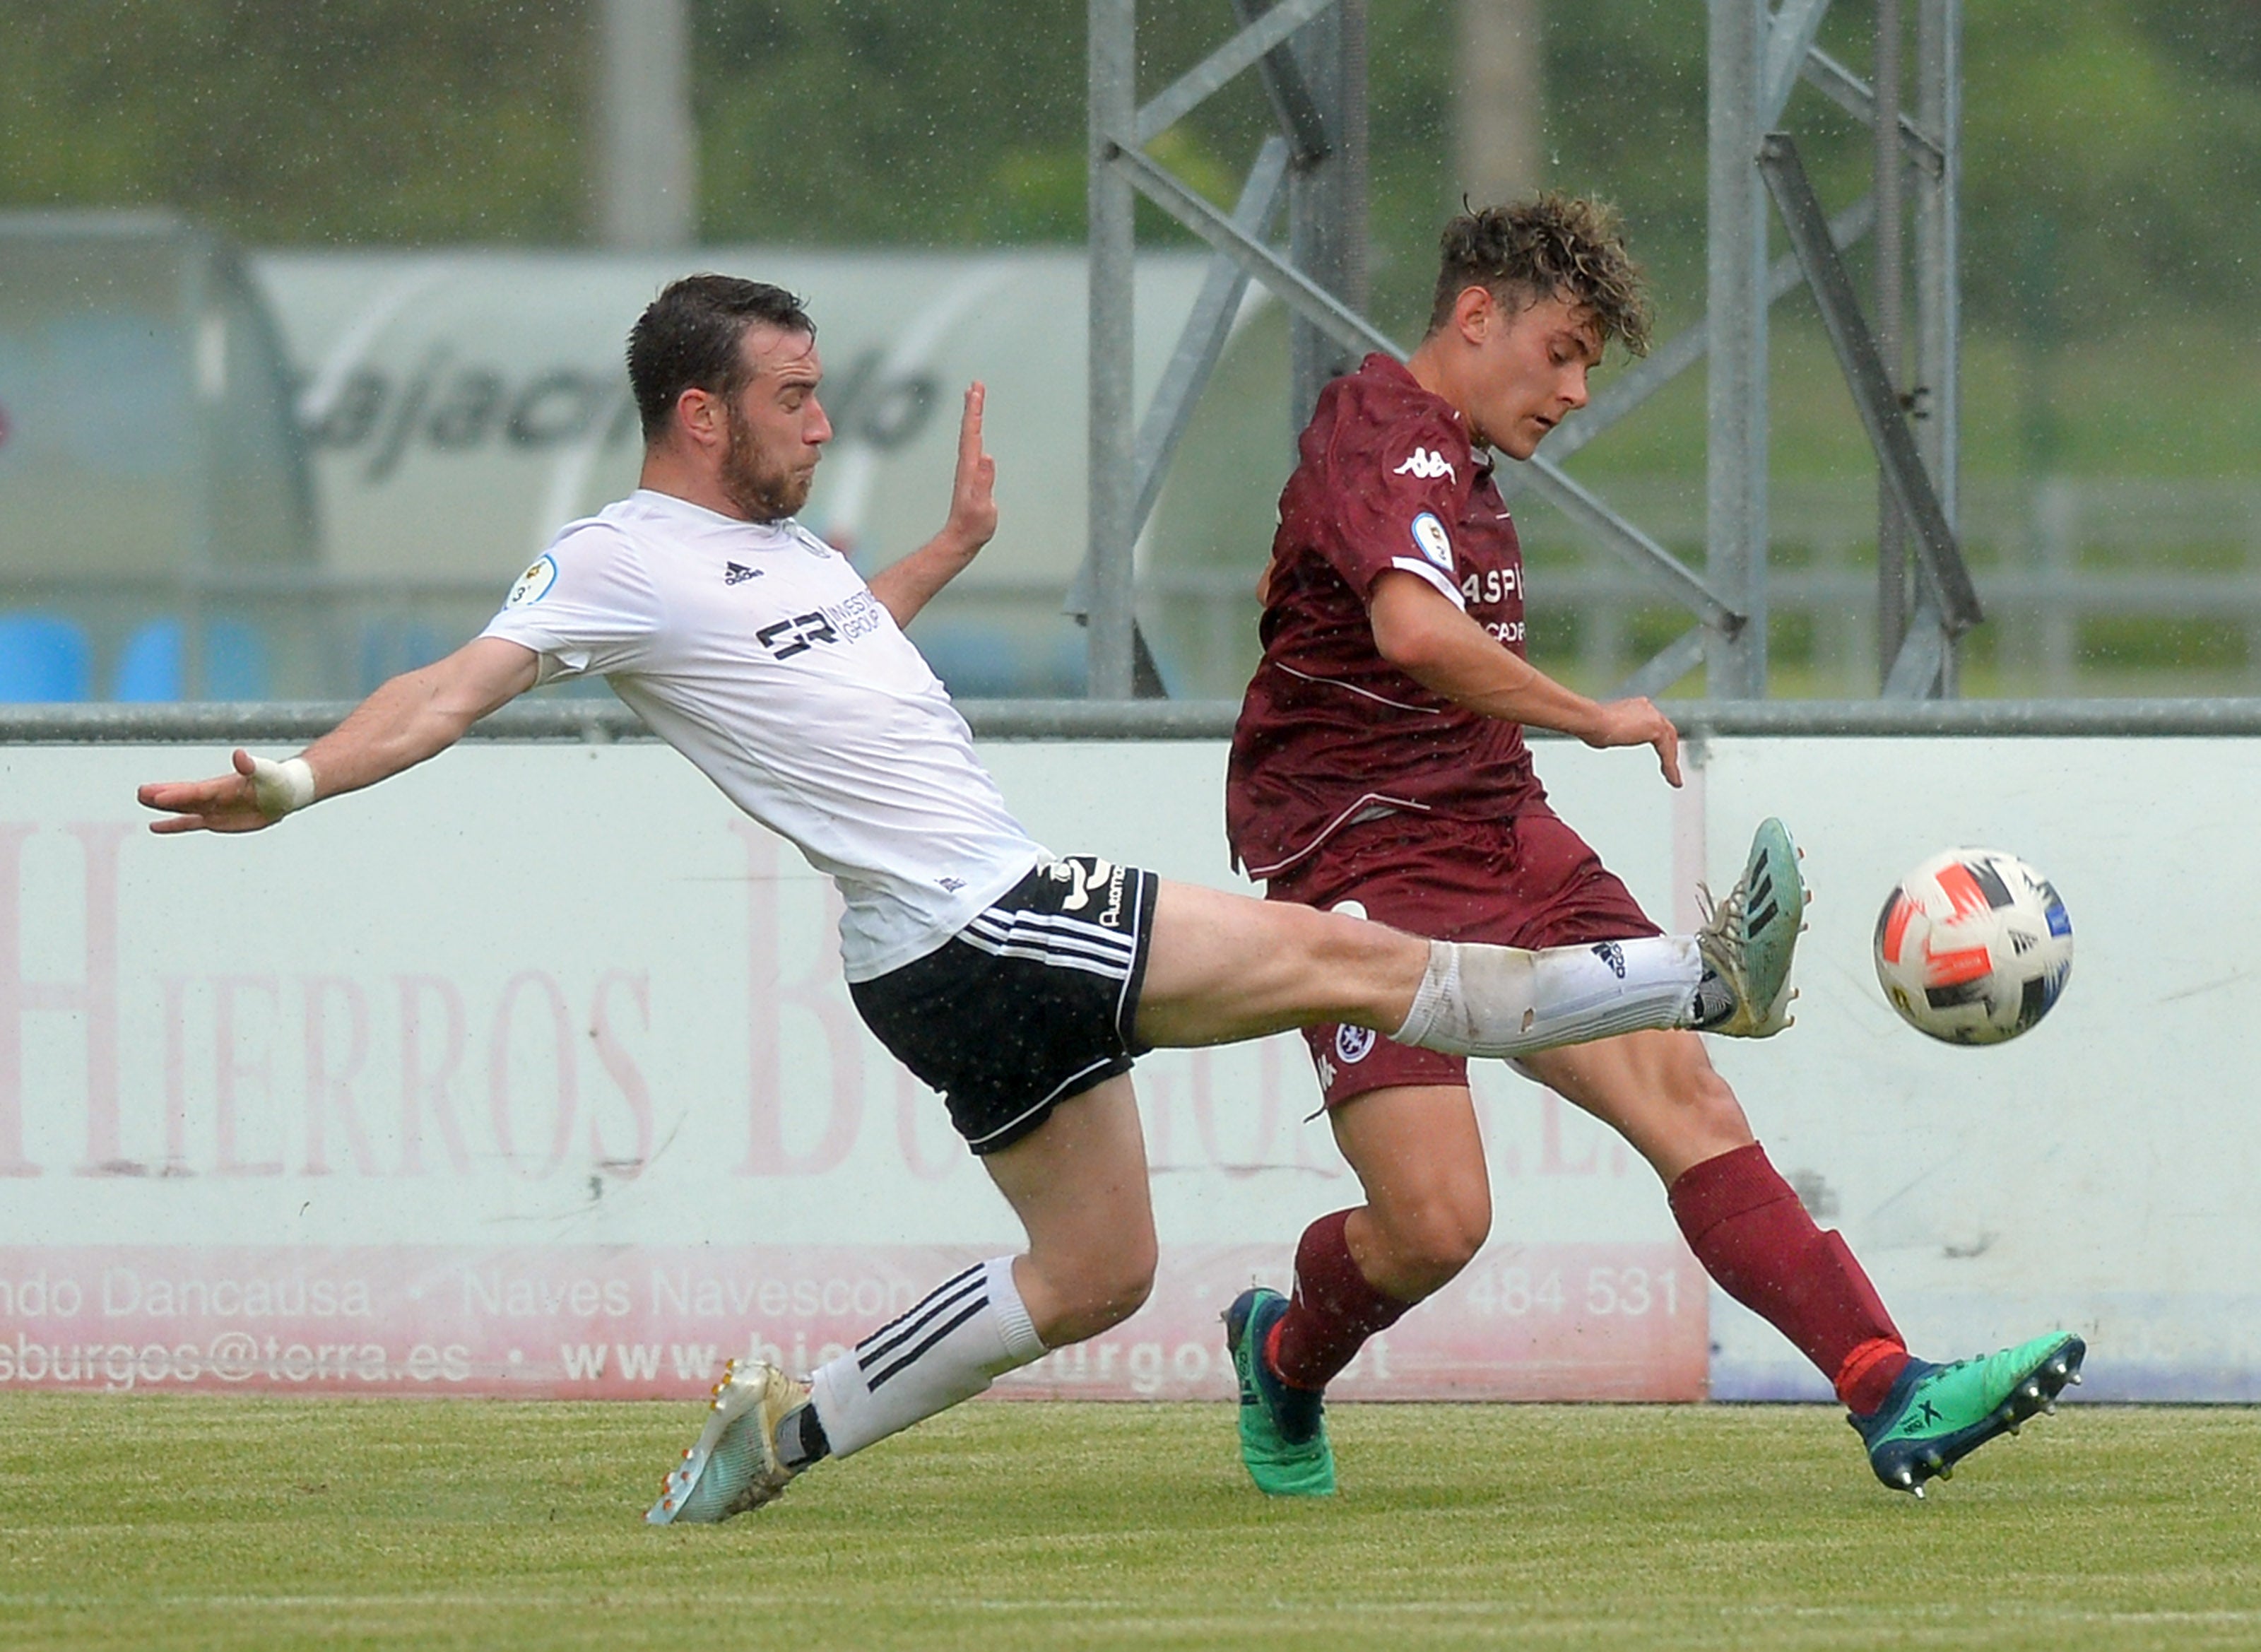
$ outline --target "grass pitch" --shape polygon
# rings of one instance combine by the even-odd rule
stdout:
[[[2250,1411],[2071,1407],[1982,1451],[1925,1504],[1877,1487],[1836,1414],[1809,1407],[1339,1406],[1331,1416],[1345,1491],[1329,1502],[1266,1503],[1242,1480],[1224,1406],[972,1405],[801,1482],[779,1505],[718,1527],[650,1530],[639,1519],[661,1473],[696,1429],[697,1406],[59,1397],[0,1397],[0,1646],[15,1648],[382,1646],[481,1648],[883,1648],[1535,1647],[2261,1646],[2261,1417]]]

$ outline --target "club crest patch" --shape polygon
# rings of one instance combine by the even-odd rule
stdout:
[[[1348,1024],[1339,1026],[1335,1040],[1336,1053],[1344,1065],[1353,1065],[1363,1059],[1374,1047],[1377,1035],[1373,1030]]]
[[[546,553],[523,572],[512,588],[504,605],[506,608],[518,608],[537,602],[549,593],[558,578],[558,569],[552,557]]]
[[[1410,525],[1411,535],[1417,547],[1430,563],[1449,574],[1455,567],[1453,549],[1446,528],[1433,513],[1423,512],[1415,517]]]

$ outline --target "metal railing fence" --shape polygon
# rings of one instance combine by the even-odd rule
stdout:
[[[1997,696],[2261,689],[2261,483],[2055,480],[2028,489],[1965,485],[1963,539],[1990,621],[1974,635],[1968,693]],[[473,636],[492,615],[508,576],[390,578],[302,567],[219,568],[170,577],[0,572],[0,615],[59,615],[83,633],[92,664],[79,699],[349,700]],[[1783,689],[1856,699],[1875,676],[1874,507],[1866,489],[1776,489],[1769,598]],[[1649,654],[1679,616],[1635,571],[1580,549],[1575,534],[1537,499],[1518,507],[1532,568],[1533,657],[1590,692],[1604,693]],[[1229,565],[1189,565],[1149,557],[1136,588],[1141,614],[1176,694],[1193,700],[1236,696],[1255,658],[1255,545]],[[1034,629],[1060,626],[1061,580],[970,581],[937,602],[936,620]],[[1672,546],[1700,560],[1703,501],[1692,488],[1619,486]],[[177,646],[172,675],[130,668],[159,631],[201,627],[203,648]],[[1059,693],[1057,679],[1029,682],[1019,693]],[[0,700],[35,696],[6,693],[8,661],[0,657]],[[961,690],[998,693],[995,673]]]

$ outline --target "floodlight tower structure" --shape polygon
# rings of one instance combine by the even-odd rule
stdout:
[[[1956,641],[1982,614],[1955,536],[1958,426],[1961,0],[1879,0],[1877,77],[1872,85],[1814,44],[1830,0],[1709,0],[1708,299],[1706,321],[1666,342],[1554,432],[1540,456],[1500,466],[1503,492],[1535,491],[1690,614],[1691,626],[1614,689],[1616,695],[1658,693],[1702,663],[1712,698],[1757,699],[1767,695],[1768,318],[1772,302],[1803,284],[1812,290],[1879,464],[1881,689],[1887,697],[1942,698],[1956,692]],[[1238,28],[1191,70],[1142,104],[1137,90],[1137,0],[1089,0],[1090,538],[1073,606],[1088,618],[1091,696],[1116,700],[1159,690],[1134,619],[1134,547],[1250,280],[1260,282],[1291,310],[1291,408],[1299,425],[1324,381],[1368,351],[1407,354],[1364,316],[1364,0],[1231,0]],[[1696,571],[1561,468],[1561,462],[1708,356],[1707,564]],[[1212,247],[1209,275],[1151,403],[1141,413],[1132,391],[1134,205],[1142,195]],[[1153,159],[1146,146],[1234,77],[1259,73],[1281,128],[1261,147],[1232,210],[1218,208]],[[1824,215],[1781,117],[1801,79],[1878,132],[1877,191],[1831,219]],[[1844,263],[1843,249],[1880,226],[1880,324],[1871,324]],[[1913,203],[1913,374],[1901,367],[1902,213]],[[1901,107],[1902,4],[1916,10],[1915,108]],[[1791,249],[1778,262],[1767,258],[1770,198]],[[1288,226],[1284,248],[1270,239],[1284,199]]]

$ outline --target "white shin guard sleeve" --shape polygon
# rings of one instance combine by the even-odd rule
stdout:
[[[1692,937],[1658,936],[1532,952],[1474,943],[1432,942],[1429,965],[1404,1025],[1391,1035],[1396,1041],[1454,1054],[1509,1058],[1639,1030],[1687,1026],[1704,966]]]
[[[938,1287],[908,1311],[865,1338],[849,1353],[822,1366],[810,1378],[813,1402],[832,1455],[843,1457],[985,1390],[997,1375],[1030,1362],[1045,1353],[1012,1278],[1012,1257],[976,1264]]]

